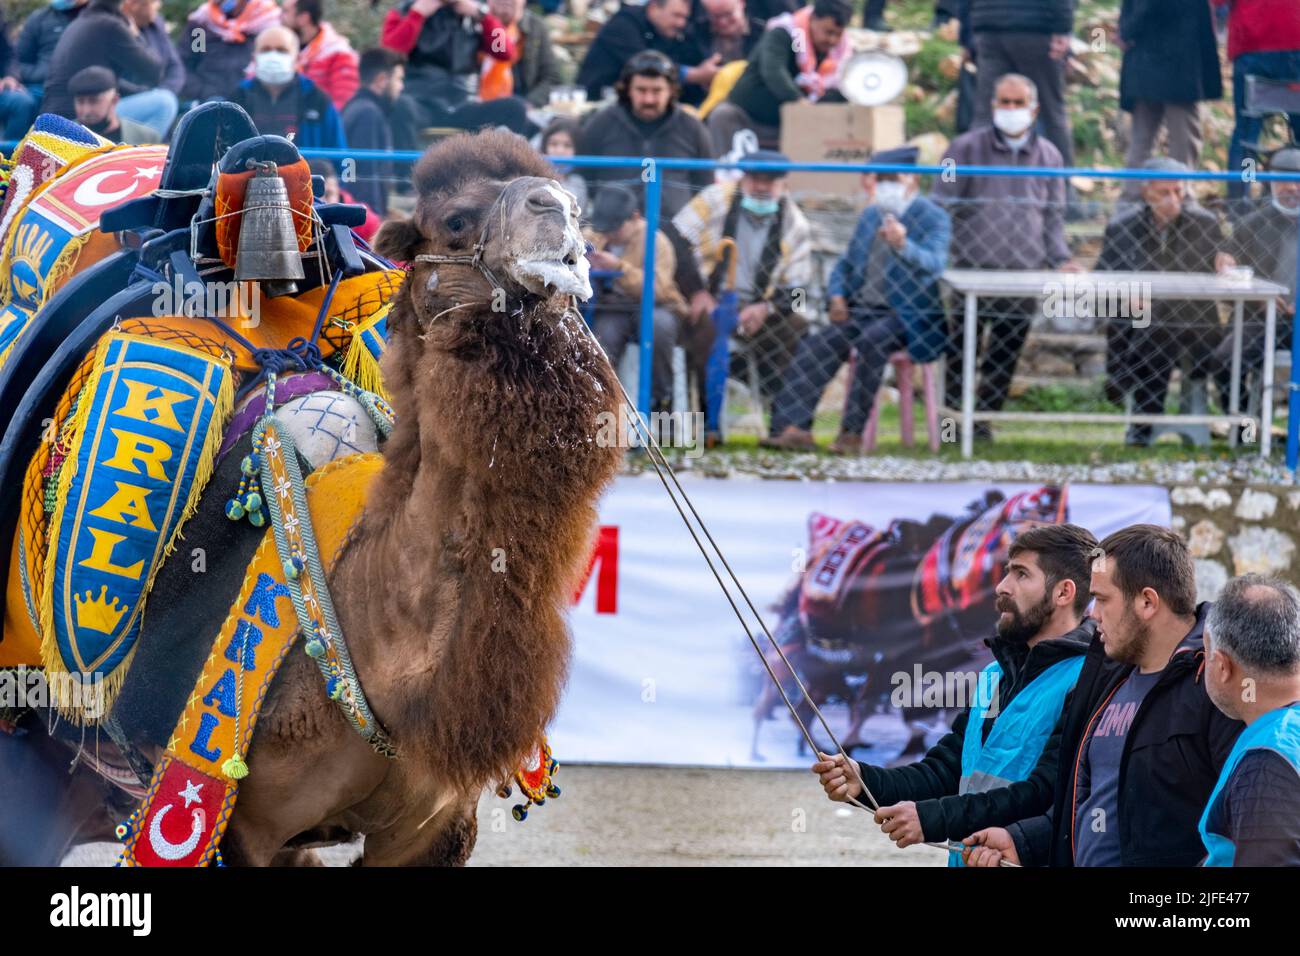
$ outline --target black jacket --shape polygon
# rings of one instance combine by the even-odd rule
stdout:
[[[777,127],[780,123],[780,109],[782,104],[803,99],[805,95],[794,79],[799,71],[791,35],[785,29],[766,30],[752,51],[746,67],[728,95],[728,100],[743,109],[756,123]]]
[[[1178,0],[1123,0],[1119,23],[1120,37],[1128,45],[1124,52],[1120,81],[1120,106],[1131,112],[1138,101],[1169,103],[1186,103],[1220,98],[1223,93],[1220,64],[1209,5]]]
[[[1105,318],[1107,372],[1120,391],[1128,391],[1151,375],[1144,371],[1152,348],[1174,347],[1168,357],[1169,367],[1176,367],[1184,356],[1191,360],[1193,377],[1209,375],[1209,362],[1219,338],[1218,303],[1194,300],[1152,299],[1146,326],[1136,325],[1124,308]],[[1106,227],[1095,271],[1158,271],[1214,273],[1216,253],[1223,247],[1224,237],[1218,219],[1208,211],[1185,200],[1181,214],[1163,230],[1158,228],[1149,207],[1143,202],[1136,210],[1115,217]]]
[[[701,47],[690,31],[679,38],[667,38],[660,35],[647,19],[644,6],[624,6],[618,10],[601,29],[591,44],[578,72],[576,83],[586,88],[589,100],[600,100],[603,88],[614,86],[625,63],[636,53],[649,49],[663,52],[679,66],[695,66],[705,59]],[[694,85],[683,87],[682,102],[697,104],[703,101],[705,90]]]
[[[63,32],[51,58],[40,111],[57,113],[70,118],[75,118],[74,100],[67,90],[67,83],[75,73],[88,66],[103,66],[112,70],[117,78],[119,92],[125,95],[158,86],[163,76],[164,63],[149,47],[146,41],[131,34],[125,15],[107,0],[90,0],[80,15]]]
[[[955,718],[950,732],[938,741],[917,764],[887,769],[862,765],[863,780],[882,807],[906,800],[916,801],[918,818],[926,841],[959,840],[984,827],[1005,825],[1023,817],[1044,812],[1051,806],[1060,726],[1058,722],[1031,776],[1010,786],[979,793],[958,794],[963,746],[969,714],[969,707]],[[999,681],[999,706],[1008,707],[1017,694],[1048,667],[1085,653],[1096,630],[1092,620],[1085,620],[1079,627],[1058,638],[1041,641],[1031,649],[997,638],[986,641],[1003,671],[1003,679]],[[996,720],[985,721],[985,739]]]
[[[347,143],[351,148],[391,152],[394,148],[390,114],[393,108],[393,102],[362,87],[343,108],[341,116]],[[391,163],[386,160],[358,160],[357,165],[357,180],[349,186],[353,197],[369,206],[382,217],[386,215],[390,181],[395,175]]]
[[[579,131],[578,155],[606,156],[710,159],[712,155],[712,139],[704,123],[674,104],[664,122],[650,130],[638,122],[623,104],[615,103],[592,114]],[[712,169],[659,171],[663,184],[661,222],[670,219],[697,192],[714,182]],[[618,181],[634,184],[639,193],[642,172],[640,168],[588,169],[585,174],[594,195],[602,181]]]
[[[82,11],[84,7],[74,7],[67,10],[59,10],[48,5],[32,13],[23,24],[16,45],[17,77],[25,85],[41,85],[45,83],[50,61],[61,36],[65,30]]]
[[[1054,34],[1070,34],[1072,30],[1075,0],[968,0],[971,27],[974,32],[1020,32]]]
[[[1118,811],[1123,866],[1188,867],[1197,865],[1206,853],[1196,828],[1222,767],[1244,724],[1228,718],[1210,701],[1201,678],[1204,656],[1202,641],[1204,622],[1211,604],[1198,605],[1196,621],[1137,710],[1127,734],[1119,774]],[[1132,673],[1134,667],[1109,660],[1099,639],[1094,638],[1062,721],[1053,806],[1048,814],[1016,822],[1009,827],[1023,866],[1072,866],[1074,857],[1074,813],[1078,767],[1091,723],[1117,687]]]
[[[1253,210],[1235,225],[1224,249],[1232,255],[1239,265],[1252,267],[1257,278],[1278,280],[1289,287],[1294,286],[1294,276],[1277,278],[1285,237],[1295,234],[1298,226],[1297,221],[1280,212],[1266,199],[1264,204]],[[1261,330],[1265,317],[1265,307],[1259,303],[1250,303],[1245,306],[1244,315],[1247,321],[1260,323]],[[1278,348],[1289,348],[1291,331],[1290,322],[1278,321]],[[1288,298],[1294,301],[1294,290]]]

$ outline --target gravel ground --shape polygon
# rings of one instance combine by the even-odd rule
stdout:
[[[478,843],[470,865],[590,865],[594,866],[801,865],[941,866],[947,862],[944,852],[924,846],[898,850],[861,811],[828,802],[810,772],[562,765],[555,782],[564,790],[561,797],[531,811],[527,820],[519,824],[509,817],[513,800],[487,798],[480,803]],[[118,852],[115,844],[97,844],[79,848],[67,858],[64,865],[111,866]],[[327,863],[346,865],[358,851],[354,846],[325,850]]]
[[[1225,485],[1230,484],[1293,484],[1296,476],[1280,462],[1247,455],[1235,458],[1179,460],[1161,458],[1099,464],[1077,464],[1024,461],[952,460],[880,455],[860,457],[840,457],[817,453],[796,453],[738,450],[705,452],[695,459],[677,455],[670,459],[678,473],[714,478],[755,478],[797,480],[862,480],[936,482],[972,480],[993,481],[1062,482]],[[644,458],[631,458],[625,472],[654,478],[653,470]]]

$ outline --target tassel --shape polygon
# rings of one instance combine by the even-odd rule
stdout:
[[[229,778],[233,780],[240,780],[248,776],[249,772],[248,766],[237,752],[235,755],[225,761],[222,765],[222,772]]]

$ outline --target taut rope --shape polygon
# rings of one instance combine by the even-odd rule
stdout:
[[[793,678],[800,692],[835,747],[836,755],[843,755],[870,806],[850,796],[847,802],[873,815],[880,806],[854,762],[847,754],[793,666],[772,634],[699,514],[620,380],[607,354],[588,326],[573,309],[567,315],[574,318],[610,366],[622,397],[630,409],[655,471],[701,553],[791,715],[814,754],[822,752],[795,708],[713,561],[682,506],[683,501],[746,605],[757,621],[763,633]],[[925,841],[924,845],[952,852],[960,852],[966,848],[959,842]],[[1000,866],[1018,866],[1004,859]]]

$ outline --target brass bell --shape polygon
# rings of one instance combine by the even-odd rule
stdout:
[[[259,281],[268,298],[297,292],[296,281],[304,278],[293,213],[284,180],[279,175],[275,163],[257,163],[257,171],[247,185],[235,266],[235,281]]]

